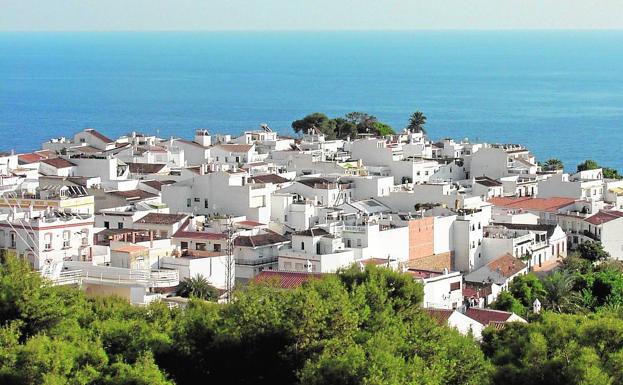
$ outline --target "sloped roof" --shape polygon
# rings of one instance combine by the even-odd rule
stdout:
[[[423,309],[428,313],[439,326],[446,326],[448,325],[448,321],[452,314],[453,314],[454,310],[446,309],[428,308]]]
[[[139,200],[153,198],[159,196],[139,189],[134,190],[120,191],[112,191],[108,193],[125,198],[127,200]]]
[[[61,158],[52,158],[50,159],[41,159],[41,162],[49,165],[58,169],[76,166],[75,164],[65,159]]]
[[[502,285],[508,281],[508,279],[526,268],[527,266],[524,262],[514,257],[510,254],[507,253],[491,261],[484,266],[466,275],[464,280],[467,282],[478,282],[495,283],[498,285]]]
[[[102,134],[96,130],[91,128],[88,128],[84,130],[84,131],[89,133],[100,140],[106,143],[112,143],[115,142],[111,139]]]
[[[237,225],[241,227],[251,228],[258,227],[266,226],[267,225],[256,221],[246,220],[243,221],[239,221],[234,223],[234,225]]]
[[[282,183],[289,182],[289,180],[278,175],[274,174],[264,174],[266,175],[261,175],[250,177],[249,180],[259,183],[269,183],[278,184]]]
[[[612,210],[606,211],[601,209],[599,212],[585,219],[585,221],[591,224],[596,225],[600,225],[623,217],[623,211]]]
[[[552,236],[558,225],[536,224],[523,224],[517,223],[519,224],[503,223],[492,223],[493,225],[498,226],[502,226],[508,229],[513,230],[517,230],[540,231],[546,231],[548,238]]]
[[[493,260],[486,265],[490,270],[499,272],[503,276],[507,278],[511,277],[528,266],[522,261],[514,257],[511,254],[507,253]]]
[[[551,212],[555,212],[574,203],[576,199],[562,197],[542,198],[535,198],[525,197],[519,198],[497,197],[489,200],[488,202],[496,206],[519,209]]]
[[[491,178],[484,176],[480,176],[482,177],[476,177],[475,180],[476,183],[487,187],[497,187],[502,186],[502,183],[498,181]]]
[[[176,183],[175,181],[169,180],[159,181],[161,180],[148,180],[146,181],[142,181],[140,182],[144,184],[161,192],[163,184],[164,185],[168,185]]]
[[[314,237],[321,236],[330,235],[330,233],[323,229],[319,228],[310,228],[310,229],[294,233],[297,235],[306,236],[310,236]]]
[[[126,163],[129,167],[130,173],[137,173],[148,174],[157,173],[166,167],[166,164],[146,163]]]
[[[179,222],[183,220],[189,216],[185,214],[178,214],[156,213],[152,212],[141,218],[135,223],[148,224],[158,224],[171,225]]]
[[[253,146],[254,145],[240,144],[218,144],[216,147],[228,152],[237,153],[245,153],[249,151]]]
[[[46,158],[36,153],[27,153],[25,154],[19,154],[18,157],[19,164],[29,164],[38,162]]]
[[[491,323],[495,323],[506,322],[514,314],[507,312],[498,310],[475,308],[473,307],[466,310],[465,315],[473,319],[486,326]]]
[[[250,236],[238,236],[234,241],[234,246],[249,247],[259,247],[281,243],[289,241],[289,239],[277,233],[271,231],[263,234],[254,235]]]
[[[264,270],[254,277],[253,282],[258,283],[275,283],[277,287],[284,289],[289,289],[299,287],[306,282],[322,278],[323,274],[321,273],[293,272]]]

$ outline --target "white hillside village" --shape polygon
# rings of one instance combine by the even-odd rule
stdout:
[[[571,174],[541,167],[528,149],[518,144],[493,144],[449,140],[433,141],[421,132],[408,131],[381,137],[365,134],[353,138],[329,140],[319,129],[308,129],[296,138],[282,136],[264,124],[237,137],[214,134],[205,129],[197,129],[192,140],[168,138],[132,133],[113,140],[94,129],[84,129],[70,138],[58,138],[42,144],[42,150],[22,154],[0,153],[0,248],[16,253],[55,285],[77,285],[92,296],[118,295],[139,306],[162,300],[174,307],[185,303],[176,293],[180,281],[201,276],[219,291],[224,302],[237,286],[275,278],[284,289],[351,266],[375,265],[407,273],[424,285],[424,305],[434,318],[478,339],[484,326],[514,321],[525,322],[522,315],[486,309],[514,278],[532,271],[542,275],[554,270],[570,251],[587,242],[599,242],[612,258],[623,261],[623,181],[604,178],[601,168]]]

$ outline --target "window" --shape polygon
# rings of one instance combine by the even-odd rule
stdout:
[[[10,235],[10,247],[12,248],[16,248],[16,234],[15,232],[11,232]]]
[[[192,200],[190,199],[192,198],[188,198],[186,204],[187,207],[191,207]]]
[[[66,230],[64,231],[63,232],[63,248],[69,248],[70,246],[70,231]]]
[[[452,282],[450,285],[450,291],[460,290],[461,286],[461,282]]]
[[[117,228],[119,229],[123,229],[123,224],[122,222],[118,222]]]
[[[183,240],[180,244],[180,248],[183,250],[187,250],[188,248],[188,242],[184,241]]]
[[[284,216],[284,222],[287,222],[288,221],[288,217],[286,213]]]
[[[205,198],[204,201],[204,208],[207,208],[205,209],[209,208],[209,203],[207,198]]]
[[[196,203],[200,202],[200,198],[196,198],[198,197],[194,198],[194,202],[198,202]]]
[[[235,158],[236,163],[240,163],[240,158],[241,157],[237,156]]]
[[[44,236],[44,249],[47,251],[52,250],[52,233],[46,233]]]
[[[319,241],[316,245],[316,254],[321,254],[321,246]]]
[[[104,222],[104,227],[107,229],[111,228],[110,227],[110,223],[107,221]]]
[[[220,252],[221,250],[221,244],[214,244],[213,246],[213,250],[216,252]]]
[[[351,248],[351,241],[352,240],[348,239],[346,241],[346,247]]]
[[[301,250],[305,250],[305,243],[303,242],[301,242]]]
[[[81,239],[83,247],[89,244],[89,230],[87,229],[82,229],[81,232],[82,239]]]
[[[197,243],[196,246],[196,250],[205,251],[206,249],[206,243]]]

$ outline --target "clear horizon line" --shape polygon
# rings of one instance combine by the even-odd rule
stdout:
[[[422,28],[402,29],[398,28],[394,29],[65,29],[43,29],[39,30],[31,29],[0,29],[0,33],[173,33],[210,32],[238,32],[264,33],[285,32],[309,32],[320,33],[325,32],[329,33],[342,32],[514,32],[554,32],[558,31],[563,32],[577,31],[586,32],[605,32],[610,31],[615,32],[619,32],[623,31],[623,27],[619,28],[579,28],[575,27],[573,28]]]

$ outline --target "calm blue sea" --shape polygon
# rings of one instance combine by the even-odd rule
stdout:
[[[335,117],[350,111],[367,111],[398,129],[403,128],[410,113],[418,108],[429,117],[428,132],[434,137],[472,138],[494,142],[518,142],[526,144],[539,158],[560,157],[570,169],[585,158],[593,158],[601,163],[623,169],[623,32],[544,32],[451,32],[433,32],[137,33],[0,33],[0,150],[26,151],[38,148],[44,140],[92,126],[111,136],[137,131],[190,137],[197,126],[234,134],[266,122],[280,132],[289,133],[291,121],[318,110]]]

